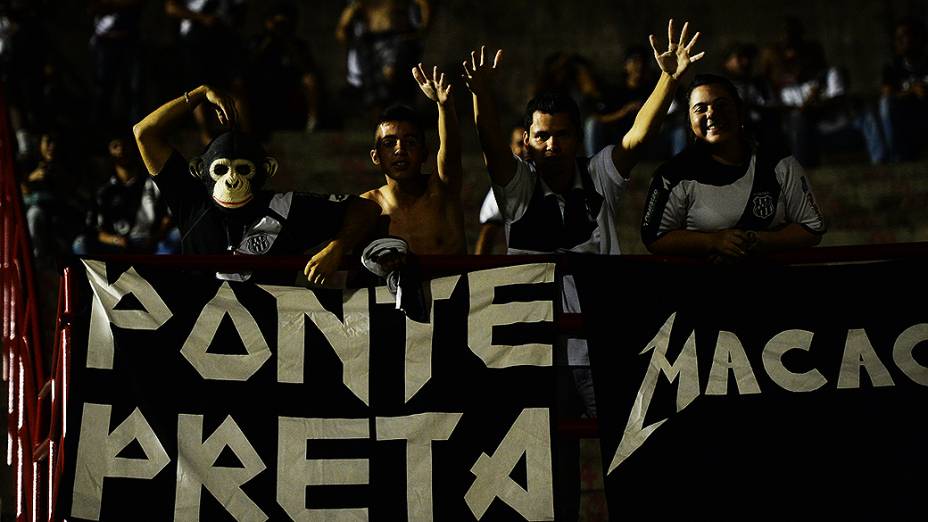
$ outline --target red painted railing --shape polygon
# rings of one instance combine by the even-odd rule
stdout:
[[[7,463],[13,470],[15,512],[17,522],[50,520],[55,470],[60,461],[57,452],[61,438],[52,435],[53,413],[58,406],[56,392],[61,386],[58,372],[51,376],[46,374],[43,344],[41,334],[31,246],[19,189],[14,170],[12,138],[5,100],[0,91],[0,222],[0,295],[2,299],[2,318],[3,377],[8,388],[7,425]],[[56,344],[63,342],[63,338],[54,340]]]

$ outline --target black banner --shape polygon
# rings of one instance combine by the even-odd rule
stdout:
[[[385,288],[350,291],[313,291],[303,288],[230,283],[168,270],[84,261],[87,278],[74,330],[66,415],[66,470],[58,510],[70,520],[483,520],[553,520],[552,413],[553,402],[552,329],[553,265],[524,265],[431,280],[431,323],[407,321]]]
[[[632,262],[612,259],[585,259],[576,276],[588,334],[597,399],[605,479],[611,518],[618,520],[640,513],[735,519],[787,519],[871,515],[924,517],[923,495],[928,481],[928,317],[924,263],[904,261],[841,265],[716,267]]]

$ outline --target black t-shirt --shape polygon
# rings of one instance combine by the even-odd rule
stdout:
[[[189,173],[187,162],[175,151],[155,179],[182,235],[182,254],[207,255],[226,253],[239,247],[244,234],[264,217],[271,215],[270,203],[275,194],[270,192],[258,192],[254,199],[242,208],[231,210],[216,205],[204,185]],[[289,213],[284,217],[283,226],[267,255],[298,255],[333,238],[342,224],[348,196],[326,196],[308,193],[293,193]]]

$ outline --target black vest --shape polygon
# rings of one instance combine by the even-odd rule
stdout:
[[[604,200],[603,196],[596,191],[589,170],[589,158],[577,158],[577,171],[581,181],[582,189],[571,188],[565,195],[565,209],[562,217],[557,199],[554,195],[545,196],[541,183],[541,177],[537,176],[532,198],[524,213],[520,219],[510,224],[509,231],[509,248],[528,251],[545,252],[567,251],[578,245],[588,241],[598,225],[597,219]]]

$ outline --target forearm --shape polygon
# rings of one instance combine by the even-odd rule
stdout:
[[[100,243],[109,245],[118,246],[124,246],[126,241],[124,237],[116,234],[112,234],[101,230],[98,232],[98,236],[97,238]]]
[[[438,103],[438,127],[440,146],[437,157],[439,172],[446,182],[456,188],[460,188],[462,173],[460,126],[453,99],[449,96],[445,103]]]
[[[414,0],[418,6],[420,11],[421,23],[421,28],[424,29],[428,27],[431,19],[430,5],[427,0]]]
[[[347,28],[360,7],[360,2],[354,2],[343,10],[339,19],[336,29],[335,35],[338,42],[343,44],[347,43],[348,37]]]
[[[757,241],[755,251],[762,253],[768,253],[813,247],[821,242],[821,235],[813,233],[796,223],[791,223],[781,229],[773,231],[759,231],[756,233]]]
[[[713,242],[712,233],[698,231],[682,230],[673,230],[665,234],[656,240],[646,246],[651,253],[659,255],[700,256],[707,256],[713,253]]]
[[[501,127],[495,101],[491,93],[483,93],[479,95],[473,95],[474,120],[485,161],[488,171],[494,184],[505,187],[515,174],[515,162]]]
[[[189,9],[181,2],[177,0],[168,0],[165,4],[165,11],[166,15],[172,18],[183,20],[185,19],[194,20],[202,22],[208,17],[198,12]]]
[[[180,96],[162,105],[133,126],[133,133],[136,139],[143,162],[150,174],[155,175],[159,172],[169,157],[172,150],[168,140],[169,134],[174,125],[192,112],[195,106],[205,100],[206,86],[200,86],[188,92],[186,97]]]
[[[501,226],[494,223],[484,223],[480,229],[474,252],[475,255],[484,255],[492,252],[492,248],[499,230]]]
[[[657,84],[636,115],[633,126],[623,138],[621,144],[622,148],[631,152],[636,150],[650,137],[657,133],[661,126],[671,104],[679,82],[665,72],[662,72]]]

